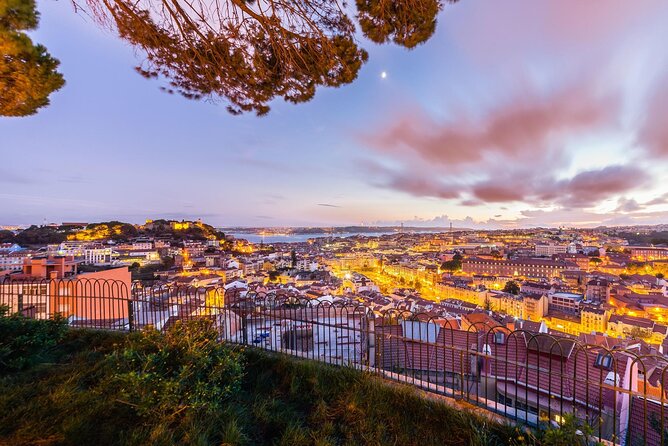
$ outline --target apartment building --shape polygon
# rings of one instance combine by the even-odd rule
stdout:
[[[548,244],[535,244],[535,255],[541,257],[550,257],[556,254],[564,254],[568,252],[568,245]]]
[[[527,259],[505,260],[484,259],[474,257],[465,259],[462,263],[462,269],[464,273],[471,274],[482,274],[502,276],[545,278],[559,277],[564,270],[578,270],[577,266],[570,262],[549,260],[545,259]]]

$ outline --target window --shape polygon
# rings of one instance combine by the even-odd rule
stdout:
[[[513,402],[512,398],[507,397],[501,394],[499,394],[498,397],[498,403],[511,407],[513,407]]]
[[[612,363],[613,359],[611,355],[610,354],[602,353],[598,353],[597,358],[596,356],[595,366],[610,370],[612,367]]]
[[[505,333],[501,332],[495,332],[494,335],[494,343],[497,344],[503,344],[505,340]]]

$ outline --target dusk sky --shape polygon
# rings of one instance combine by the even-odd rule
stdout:
[[[668,223],[668,0],[462,0],[443,9],[434,38],[412,51],[392,45],[377,46],[360,38],[370,57],[354,84],[335,89],[320,89],[312,102],[296,105],[275,101],[267,117],[229,115],[223,103],[195,102],[159,91],[160,81],[143,79],[134,70],[142,56],[109,31],[102,30],[87,17],[75,13],[69,1],[40,0],[41,28],[31,36],[59,60],[68,85],[51,97],[51,105],[30,118],[0,118],[0,224],[117,220],[140,222],[147,218],[199,218],[217,226],[250,226],[392,224],[487,227],[577,226]]]

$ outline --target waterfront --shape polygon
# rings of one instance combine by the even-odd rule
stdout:
[[[255,233],[237,232],[225,233],[237,239],[244,239],[252,243],[296,243],[305,242],[309,239],[320,238],[325,238],[348,237],[363,235],[363,236],[374,237],[396,233],[396,231],[386,231],[382,232],[367,232],[369,233],[354,232],[306,234],[274,234],[266,235]]]

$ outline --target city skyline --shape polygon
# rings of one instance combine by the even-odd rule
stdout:
[[[74,13],[69,3],[40,2],[41,24],[34,36],[59,59],[68,84],[53,96],[51,106],[33,117],[1,120],[0,129],[3,162],[0,166],[0,224],[24,224],[58,221],[98,221],[117,219],[140,223],[146,218],[202,219],[217,226],[339,226],[365,223],[372,225],[421,225],[495,228],[653,224],[665,222],[668,215],[667,175],[668,135],[662,125],[668,91],[668,64],[660,49],[668,34],[660,25],[668,4],[651,0],[632,5],[623,1],[584,4],[572,0],[537,4],[464,1],[443,9],[434,38],[411,52],[394,46],[367,45],[371,57],[353,84],[336,89],[321,89],[310,103],[295,105],[274,101],[268,117],[230,116],[223,105],[190,101],[160,92],[158,83],[141,78],[131,68],[140,62],[130,47],[108,31],[100,30],[90,18]]]

